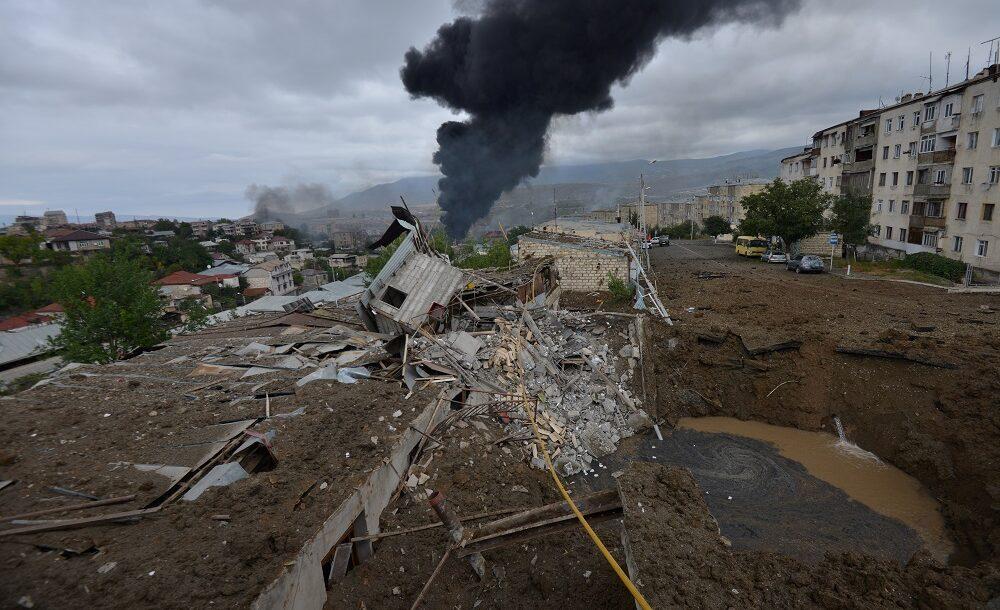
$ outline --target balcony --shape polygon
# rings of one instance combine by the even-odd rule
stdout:
[[[913,214],[909,218],[909,227],[911,231],[916,230],[922,230],[925,228],[936,228],[943,229],[945,228],[947,219],[944,217],[933,217]]]
[[[954,162],[956,152],[954,148],[944,150],[918,153],[918,166],[924,165],[943,164],[950,164]]]
[[[847,173],[856,173],[869,172],[874,169],[874,160],[870,159],[867,160],[843,163],[842,172]]]
[[[930,120],[921,122],[921,134],[930,134],[936,132],[937,124],[937,120]]]
[[[871,133],[865,134],[859,134],[855,139],[852,146],[856,149],[872,146],[875,144],[877,137],[877,132],[873,130]]]
[[[811,167],[807,169],[806,175],[810,177],[815,177],[819,175],[819,168],[817,167]]]
[[[918,184],[914,185],[913,194],[916,196],[932,198],[947,198],[950,194],[951,187],[950,183],[945,183],[941,184]]]

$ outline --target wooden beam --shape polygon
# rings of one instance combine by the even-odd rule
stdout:
[[[124,496],[95,501],[85,503],[53,508],[18,514],[4,517],[0,517],[0,522],[12,521],[19,519],[26,519],[44,515],[81,510],[102,506],[124,503],[135,499],[135,495]]]

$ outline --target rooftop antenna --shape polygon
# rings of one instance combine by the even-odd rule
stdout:
[[[933,54],[931,51],[929,54],[929,71],[928,75],[929,87],[928,94],[933,90],[933,86],[932,63],[932,58]]]
[[[1000,36],[998,36],[982,42],[981,44],[985,44],[989,43],[990,47],[987,56],[987,67],[994,63],[1000,63]],[[996,41],[996,51],[994,51],[994,44]]]
[[[969,75],[971,58],[971,47],[968,48],[967,60],[965,68],[965,79],[967,80],[969,79]]]
[[[945,53],[946,65],[946,77],[945,88],[947,88],[949,84],[950,74],[950,62],[952,53],[949,51]]]

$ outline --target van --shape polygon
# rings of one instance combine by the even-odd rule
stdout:
[[[751,236],[739,236],[736,241],[736,246],[735,251],[737,255],[752,257],[760,257],[768,248],[768,242],[763,238]]]

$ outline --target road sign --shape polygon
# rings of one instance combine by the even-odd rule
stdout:
[[[839,236],[836,232],[831,232],[829,236],[829,244],[834,245],[838,244],[839,242]]]

